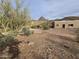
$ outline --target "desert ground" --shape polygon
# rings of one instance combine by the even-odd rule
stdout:
[[[19,55],[19,59],[79,59],[79,43],[78,43],[75,41],[76,37],[76,35],[73,30],[61,29],[57,29],[43,30],[36,29],[34,32],[35,33],[29,36],[22,36],[18,35],[17,37],[19,41],[22,41],[22,43],[20,43],[19,48],[21,53]]]

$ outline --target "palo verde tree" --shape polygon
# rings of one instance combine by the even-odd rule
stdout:
[[[6,33],[8,29],[9,30],[17,30],[17,31],[21,29],[23,26],[27,26],[30,22],[30,16],[29,15],[26,7],[23,7],[22,3],[23,5],[23,0],[15,0],[16,7],[14,9],[12,6],[12,0],[1,0],[0,6],[1,8],[1,12],[0,21],[0,25],[1,29],[3,29]]]
[[[12,33],[10,34],[4,35],[3,32],[14,31],[19,31],[22,27],[27,26],[29,22],[29,18],[30,18],[27,12],[27,8],[23,7],[25,8],[22,8],[21,0],[15,0],[16,6],[17,7],[13,8],[11,2],[13,0],[1,0],[0,5],[0,30],[2,30],[0,34],[0,54],[1,56],[2,52],[3,54],[7,47],[8,49],[7,53],[11,55],[11,58],[9,59],[13,59],[17,58],[20,52],[18,46],[20,42],[17,40],[15,36],[14,37]]]

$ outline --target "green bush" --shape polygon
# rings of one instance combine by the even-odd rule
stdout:
[[[47,22],[43,23],[42,22],[41,26],[43,30],[48,30],[49,28],[49,26]]]
[[[0,34],[0,53],[2,53],[2,55],[6,54],[6,53],[10,54],[7,56],[11,55],[11,59],[16,58],[17,58],[20,52],[18,46],[18,45],[20,42],[16,39],[15,38],[15,37],[10,35],[6,35]],[[9,50],[7,51],[4,53],[3,53],[6,49],[6,48]],[[8,49],[7,47],[8,47],[10,48]],[[4,58],[4,57],[3,56],[3,58]]]
[[[36,29],[41,28],[41,26],[39,25],[33,25],[35,26],[31,26],[31,28]]]
[[[28,36],[32,34],[33,34],[33,30],[32,32],[29,28],[24,27],[21,31],[21,34],[27,35]]]
[[[34,29],[38,27],[36,25],[32,25],[34,26],[32,26],[30,27]]]
[[[1,34],[0,37],[0,47],[1,49],[4,45],[5,49],[8,45],[15,44],[15,42],[20,42],[18,40],[14,38],[14,36],[9,35],[5,35]]]

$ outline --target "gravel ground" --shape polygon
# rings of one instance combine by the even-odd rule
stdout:
[[[60,30],[56,29],[55,30],[53,29],[49,30],[45,30],[40,33],[35,33],[32,35],[28,37],[26,36],[20,36],[16,37],[20,39],[17,39],[23,42],[19,45],[20,52],[21,50],[20,57],[19,59],[79,59],[79,43],[75,42],[76,35],[74,34],[75,33],[67,30],[59,29]]]

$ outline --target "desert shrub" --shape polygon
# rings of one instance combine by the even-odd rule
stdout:
[[[23,1],[21,0],[17,0],[19,1],[15,0],[14,4],[15,2],[16,6],[16,11],[15,8],[14,8],[11,6],[12,4],[10,0],[9,2],[5,0],[1,0],[0,6],[1,8],[2,13],[1,11],[0,16],[0,29],[4,32],[10,31],[13,30],[14,31],[15,30],[19,31],[23,26],[29,26],[29,25],[31,21],[30,19],[31,19],[28,12],[26,7],[22,8],[21,3],[18,3]],[[21,8],[18,8],[19,7]],[[21,11],[21,9],[22,9],[22,10]]]
[[[16,37],[19,33],[19,31],[11,31],[7,32],[8,34],[6,35],[10,35]]]
[[[33,25],[35,26],[31,26],[31,28],[35,29],[40,28],[42,27],[39,25]]]
[[[10,35],[6,35],[0,34],[0,55],[8,53],[9,55],[7,56],[11,55],[11,59],[16,58],[18,57],[20,52],[18,46],[20,42],[16,39],[15,38],[15,37]],[[6,48],[9,50],[7,51],[4,53],[3,53],[6,49]],[[8,49],[7,47],[8,47],[10,48]],[[16,55],[16,56],[15,57],[15,55]],[[4,58],[4,57],[3,56],[3,58]]]
[[[36,25],[32,25],[34,26],[32,26],[30,27],[34,29],[38,27]]]
[[[24,27],[24,29],[23,27],[20,33],[21,34],[29,36],[29,35],[33,34],[33,30],[32,32],[29,28]]]
[[[49,28],[49,26],[47,22],[45,22],[41,24],[42,29],[44,30],[48,30]]]

